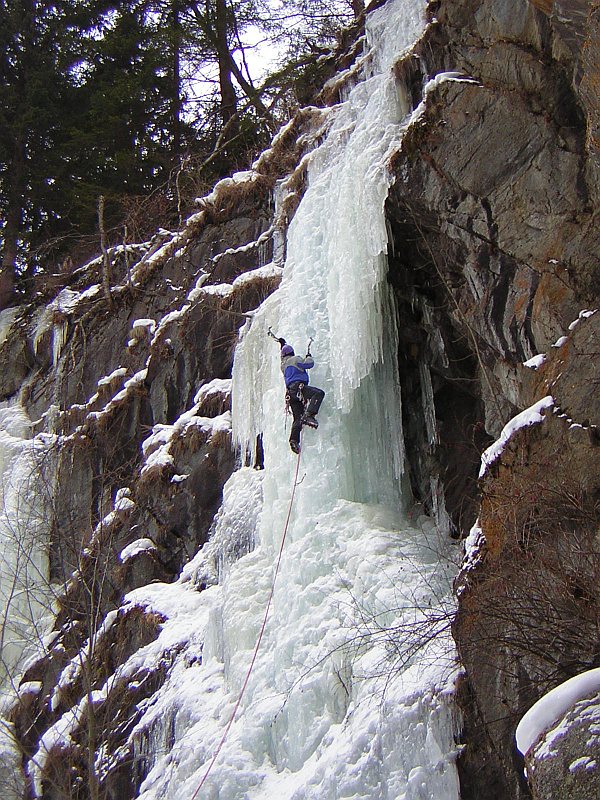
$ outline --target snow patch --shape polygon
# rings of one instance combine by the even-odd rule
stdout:
[[[198,405],[199,405],[208,398],[217,395],[229,396],[231,392],[231,387],[232,383],[231,379],[214,379],[200,387],[195,396],[193,402]]]
[[[578,318],[570,323],[568,327],[569,330],[573,330],[582,320],[590,317],[594,315],[597,311],[597,309],[593,310],[583,310],[579,313]]]
[[[547,359],[545,354],[538,354],[527,360],[522,365],[528,368],[537,370],[545,363]]]
[[[178,437],[185,436],[187,432],[196,427],[212,436],[218,432],[227,432],[231,430],[231,412],[227,411],[216,417],[212,418],[196,416],[200,404],[196,401],[192,408],[182,414],[173,425],[158,424],[153,427],[151,435],[141,444],[145,463],[141,471],[142,476],[168,468],[174,467],[174,459],[170,451],[172,444]]]
[[[580,769],[591,770],[597,768],[597,761],[589,756],[584,756],[573,761],[569,766],[569,771],[573,773]]]
[[[559,720],[579,701],[600,692],[600,668],[596,668],[569,679],[553,689],[537,701],[522,718],[516,729],[516,738],[517,748],[525,756],[543,733],[547,731]]]
[[[470,569],[476,565],[481,559],[481,554],[482,546],[485,541],[485,537],[478,519],[471,529],[464,543],[465,551],[463,566],[464,569]]]
[[[127,373],[127,369],[122,367],[116,369],[108,375],[98,380],[98,384],[98,388],[109,385],[114,381],[125,376]],[[92,401],[88,401],[88,405]]]
[[[142,537],[142,538],[136,540],[124,548],[119,555],[119,560],[123,563],[143,552],[154,551],[157,549],[155,543],[149,538]]]
[[[137,338],[144,335],[153,335],[156,329],[156,322],[152,319],[143,318],[135,320],[132,324],[132,332],[137,334]]]
[[[494,463],[501,455],[511,438],[518,430],[543,422],[544,416],[543,412],[554,406],[554,399],[550,394],[518,414],[509,421],[504,427],[499,438],[491,446],[486,449],[482,455],[479,476],[481,478],[485,475],[490,465]]]

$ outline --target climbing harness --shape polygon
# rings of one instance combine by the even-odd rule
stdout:
[[[292,391],[291,387],[295,385],[291,383],[286,392],[286,407],[289,408],[289,403],[295,393],[295,395],[297,400],[300,401],[306,408],[307,402],[303,392],[306,384],[300,382]]]
[[[296,489],[299,484],[298,480],[300,461],[300,451],[298,454],[292,492],[284,526],[283,533],[270,591],[260,631],[257,639],[252,658],[239,695],[230,718],[215,752],[199,784],[190,800],[195,800],[200,790],[206,781],[216,761],[227,738],[236,716],[253,670],[261,643],[265,632],[268,617],[275,589],[275,585],[281,562],[295,496]]]

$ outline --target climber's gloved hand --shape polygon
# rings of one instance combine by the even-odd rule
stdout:
[[[279,341],[281,347],[282,347],[286,344],[286,340],[284,338],[280,337],[278,340],[278,343]]]

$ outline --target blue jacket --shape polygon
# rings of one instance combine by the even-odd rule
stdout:
[[[305,384],[309,384],[309,377],[306,371],[314,366],[314,359],[309,355],[303,357],[295,355],[289,355],[281,359],[281,370],[284,376],[286,386],[296,382],[301,382]]]

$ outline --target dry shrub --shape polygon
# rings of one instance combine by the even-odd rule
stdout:
[[[222,414],[231,409],[231,397],[229,392],[213,392],[204,397],[201,402],[198,409],[198,415],[213,418]]]
[[[165,190],[158,190],[148,195],[127,195],[118,199],[119,213],[121,220],[119,227],[114,230],[112,236],[113,244],[122,242],[125,229],[127,230],[127,242],[143,242],[149,238],[160,228],[176,221],[176,202]]]

